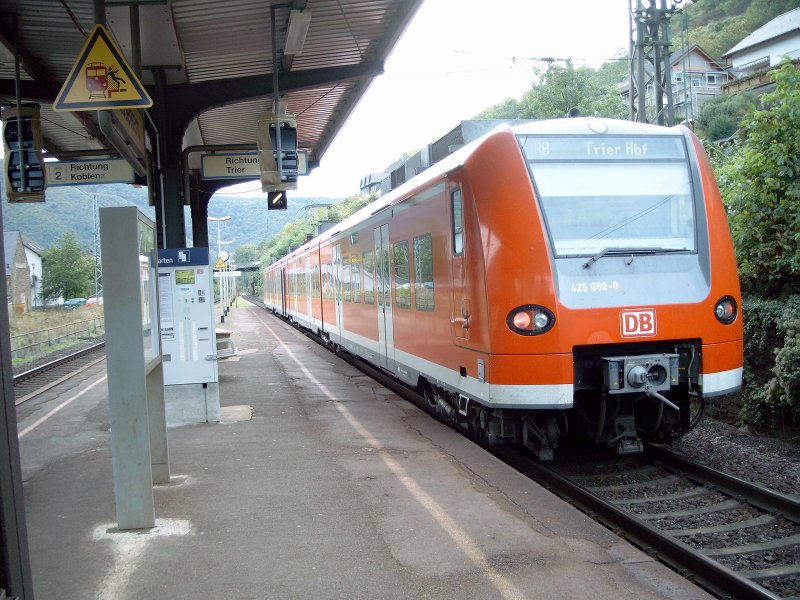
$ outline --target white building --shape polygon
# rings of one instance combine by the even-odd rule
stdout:
[[[42,296],[42,278],[43,274],[42,265],[42,257],[43,249],[28,241],[23,236],[22,241],[27,261],[29,266],[31,279],[31,284],[32,306],[37,307],[45,305]]]
[[[767,71],[777,66],[787,57],[796,62],[800,59],[800,8],[796,8],[773,19],[746,37],[723,55],[732,72],[740,79],[726,88],[727,93],[744,89],[755,89],[766,92],[772,82],[766,75]]]
[[[675,117],[681,120],[692,120],[697,118],[704,103],[711,98],[722,93],[722,86],[734,78],[699,45],[693,45],[687,49],[681,49],[672,53],[670,57],[672,84],[672,93]]]

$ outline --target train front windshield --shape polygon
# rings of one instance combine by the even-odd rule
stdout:
[[[529,166],[556,257],[593,255],[606,251],[696,251],[695,215],[690,172],[683,138],[678,136],[558,136],[520,135],[519,141]]]

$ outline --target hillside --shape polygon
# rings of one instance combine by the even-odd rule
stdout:
[[[27,240],[43,248],[49,248],[55,240],[67,232],[73,232],[81,245],[92,249],[94,220],[92,210],[94,198],[98,207],[125,206],[135,205],[151,218],[155,218],[154,208],[148,206],[146,189],[124,184],[65,186],[47,188],[45,203],[11,204],[2,198],[3,228],[8,231],[19,230]],[[230,215],[231,219],[222,223],[220,228],[222,240],[234,240],[233,247],[245,244],[257,244],[276,235],[284,225],[295,220],[300,210],[308,204],[339,201],[335,200],[290,198],[288,211],[267,211],[265,198],[216,194],[211,200],[208,211],[210,216],[221,216]],[[215,248],[217,237],[216,223],[209,223],[209,244]],[[187,237],[191,242],[191,223],[190,210],[185,207]]]
[[[671,29],[676,47],[681,45],[681,34],[684,26],[687,30],[689,43],[700,45],[716,59],[721,59],[722,55],[733,47],[748,35],[775,17],[796,8],[800,7],[800,0],[697,0],[691,4],[687,4],[682,13],[686,18],[682,19],[680,15],[671,22]]]

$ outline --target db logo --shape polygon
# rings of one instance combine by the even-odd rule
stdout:
[[[655,336],[657,332],[656,313],[655,309],[646,308],[644,309],[624,310],[620,311],[621,336],[625,337],[640,337]]]

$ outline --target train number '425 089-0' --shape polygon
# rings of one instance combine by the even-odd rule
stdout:
[[[612,281],[603,281],[581,282],[573,282],[570,286],[570,291],[574,293],[595,292],[600,292],[617,291],[620,289],[620,285],[618,281],[614,280]]]

